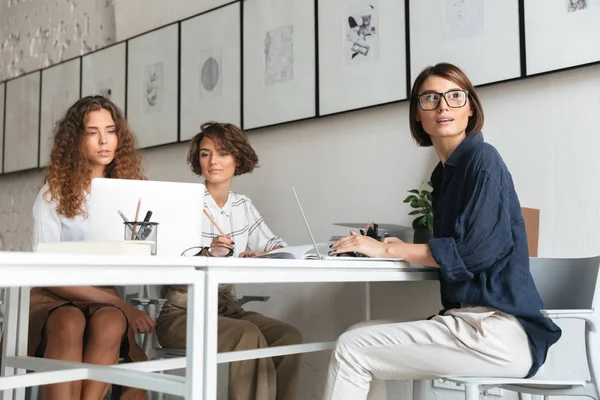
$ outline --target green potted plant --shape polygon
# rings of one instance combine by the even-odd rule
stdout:
[[[426,182],[425,181],[420,184],[419,189],[407,190],[411,194],[404,199],[404,203],[409,203],[410,207],[414,209],[408,215],[417,215],[412,224],[414,231],[413,243],[428,243],[429,240],[433,238],[433,218],[432,195],[431,191],[432,185],[430,181]]]

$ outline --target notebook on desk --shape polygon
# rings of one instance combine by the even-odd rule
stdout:
[[[313,259],[330,260],[338,260],[342,259],[345,261],[403,261],[403,258],[383,258],[361,257],[348,257],[330,256],[322,254],[319,250],[319,246],[317,244],[315,240],[311,229],[294,186],[292,184],[292,189],[298,206],[302,216],[309,236],[311,240],[314,251],[317,255]]]

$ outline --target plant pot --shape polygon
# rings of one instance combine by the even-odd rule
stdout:
[[[413,239],[413,243],[418,244],[426,244],[430,241],[429,240],[433,239],[433,231],[429,229],[415,229]]]

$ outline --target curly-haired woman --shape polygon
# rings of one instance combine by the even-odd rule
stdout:
[[[33,251],[42,242],[75,241],[83,240],[87,230],[86,202],[92,179],[98,177],[128,179],[144,179],[134,135],[121,112],[112,102],[101,96],[89,96],[81,99],[71,106],[62,120],[56,124],[46,181],[36,199],[33,209],[34,226]],[[139,361],[148,359],[134,341],[134,333],[153,331],[155,323],[149,316],[121,300],[113,287],[89,287],[40,287],[32,289],[30,303],[30,321],[28,351],[30,355],[47,358],[104,365],[116,364],[121,356],[128,361]],[[110,385],[100,382],[87,380],[45,386],[42,390],[43,398],[60,400],[103,399]],[[146,399],[144,391],[128,388],[122,392],[121,399]]]

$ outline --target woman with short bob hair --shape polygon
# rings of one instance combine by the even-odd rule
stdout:
[[[202,222],[202,243],[192,251],[193,255],[255,257],[288,245],[279,237],[274,235],[250,199],[246,196],[231,191],[233,177],[252,172],[258,163],[258,158],[245,133],[238,127],[230,123],[207,122],[201,126],[201,131],[191,141],[187,160],[193,172],[203,178],[206,187],[204,211],[209,213],[226,235],[221,235],[213,223],[205,216]],[[218,352],[245,350],[302,343],[302,335],[297,329],[287,323],[245,310],[237,303],[232,291],[232,285],[223,285],[219,288]],[[254,359],[231,363],[229,370],[229,399],[234,400],[296,400],[299,396],[300,353],[278,357]],[[170,286],[166,293],[167,302],[163,307],[157,322],[157,337],[162,346],[168,348],[186,348],[187,286]]]
[[[401,258],[410,263],[436,267],[439,271],[442,312],[425,320],[410,322],[384,321],[355,326],[339,337],[331,359],[324,399],[367,399],[369,394],[385,399],[385,390],[380,381],[427,379],[451,376],[528,377],[533,376],[545,360],[549,347],[560,338],[561,330],[541,312],[543,305],[530,273],[527,240],[519,202],[508,168],[495,148],[484,141],[481,131],[483,124],[483,110],[475,89],[466,75],[456,66],[446,63],[425,68],[415,81],[410,98],[409,124],[412,135],[419,146],[433,146],[440,160],[431,176],[434,224],[433,237],[427,244],[406,243],[397,238],[387,238],[382,242],[354,233],[333,243],[330,255],[353,251],[372,257],[388,257]]]

